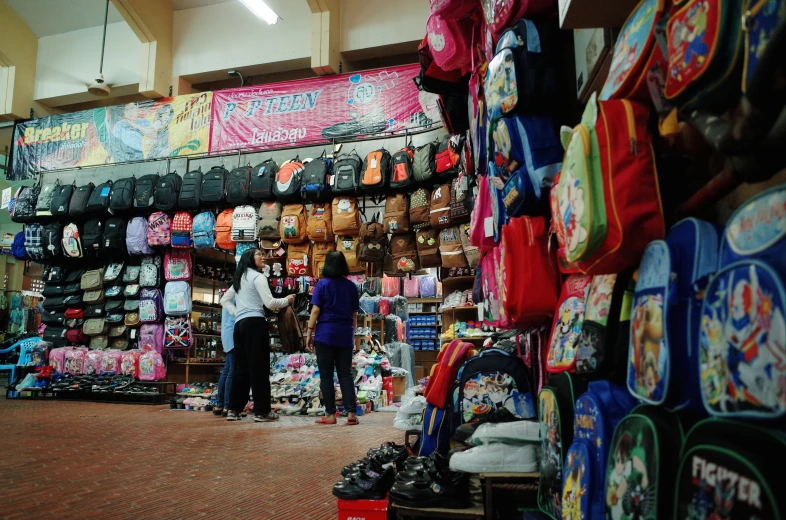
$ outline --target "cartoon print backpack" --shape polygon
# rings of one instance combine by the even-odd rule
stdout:
[[[156,351],[149,351],[141,354],[139,358],[139,379],[142,381],[158,381],[166,378],[166,368],[162,357],[160,353]]]
[[[275,182],[275,178],[279,168],[278,164],[273,159],[269,159],[254,167],[251,172],[250,189],[250,195],[252,199],[257,200],[270,201],[274,200],[273,186]]]
[[[215,240],[216,246],[220,249],[228,251],[235,251],[236,245],[232,238],[233,209],[227,209],[220,212],[216,220],[215,233]]]
[[[216,217],[212,212],[207,211],[199,213],[193,217],[191,233],[193,241],[193,245],[195,249],[211,249],[215,247],[215,239]]]
[[[467,68],[471,65],[471,48],[472,22],[467,19],[447,19],[431,13],[426,24],[428,42],[435,63],[443,70],[453,70]]]
[[[499,247],[483,254],[481,258],[480,267],[481,274],[480,279],[483,308],[483,321],[484,325],[495,326],[499,326],[500,312],[500,305],[498,284],[498,280],[496,271],[497,259],[501,259]]]
[[[121,351],[113,350],[103,351],[101,366],[101,374],[120,374],[120,365],[123,354]]]
[[[336,246],[335,242],[323,243],[325,242],[318,242],[313,244],[312,251],[313,258],[312,265],[312,275],[316,278],[322,278],[322,273],[325,263],[327,254],[332,251],[336,251]]]
[[[719,268],[707,287],[701,309],[699,347],[699,369],[703,407],[713,416],[783,423],[786,418],[786,345],[786,259],[786,185],[780,185],[758,194],[736,210],[726,225],[721,244]]]
[[[601,519],[605,518],[606,492],[606,468],[610,442],[616,426],[635,406],[636,402],[624,387],[605,381],[590,382],[587,391],[576,399],[574,414],[574,439],[567,452],[564,464],[561,507],[562,507],[562,518],[572,518]]]
[[[138,350],[128,350],[130,351],[123,352],[120,363],[120,373],[135,378],[135,379],[139,377],[139,359],[142,353]]]
[[[375,215],[369,222],[364,223],[361,227],[359,235],[360,242],[358,259],[363,262],[378,263],[383,262],[386,253],[388,241],[384,230],[384,226],[376,221],[379,215]]]
[[[333,232],[337,235],[358,235],[361,226],[360,217],[360,212],[358,206],[358,202],[356,198],[347,196],[336,196],[332,202]]]
[[[139,313],[141,323],[154,323],[162,321],[164,316],[163,311],[163,301],[161,291],[156,288],[146,288],[141,290],[140,294]]]
[[[524,19],[517,22],[500,35],[496,48],[496,53],[489,63],[486,73],[484,86],[489,122],[494,123],[503,117],[515,113],[542,113],[555,106],[556,97],[559,91],[554,52],[558,47],[554,41],[555,31],[547,21],[533,21]]]
[[[301,189],[301,199],[306,202],[326,202],[331,200],[331,194],[329,180],[332,170],[332,163],[331,159],[327,158],[324,151],[323,155],[308,162],[304,167],[300,189]]]
[[[84,254],[81,241],[81,235],[77,224],[72,222],[63,227],[62,238],[62,249],[65,256],[72,258],[82,258]]]
[[[335,241],[335,235],[333,229],[332,204],[324,202],[314,202],[311,206],[307,223],[307,232],[308,238],[314,242],[329,242],[331,243]]]
[[[192,247],[192,238],[191,236],[193,224],[193,215],[189,212],[184,211],[175,213],[171,226],[171,244],[173,248],[188,248]]]
[[[409,197],[409,219],[412,230],[416,231],[430,226],[430,202],[431,194],[429,190],[425,188],[417,188]]]
[[[559,262],[576,264],[579,270],[586,274],[604,274],[622,271],[635,266],[648,243],[666,235],[652,146],[652,139],[646,124],[650,111],[646,105],[626,100],[597,101],[594,94],[586,108],[581,122],[569,136],[563,132],[563,143],[566,149],[562,172],[556,185],[557,211],[551,218],[561,221],[556,230],[564,234],[560,242],[565,244],[565,259]]]
[[[66,352],[65,357],[64,372],[73,375],[80,375],[83,373],[84,365],[84,361],[87,350],[87,348],[72,348]]]
[[[160,272],[162,264],[161,256],[155,256],[146,256],[142,258],[139,280],[139,285],[142,287],[155,287],[159,285],[160,279]]]
[[[49,364],[52,368],[53,373],[61,374],[64,370],[65,366],[65,356],[67,351],[70,350],[70,347],[63,347],[59,348],[55,348],[50,350],[49,355]]]
[[[359,193],[361,171],[363,167],[363,162],[354,149],[350,154],[340,155],[336,160],[333,169],[334,184],[331,188],[334,195],[353,195]]]
[[[390,238],[390,252],[385,258],[384,273],[390,276],[403,276],[407,274],[412,274],[420,268],[417,255],[416,238],[414,233],[403,235],[395,235]]]
[[[385,203],[384,224],[386,233],[396,235],[409,233],[410,229],[409,214],[409,205],[407,195],[398,193],[400,194],[392,194],[388,196]]]
[[[669,232],[665,241],[654,241],[646,249],[639,268],[632,313],[629,344],[628,387],[632,394],[641,401],[650,404],[665,405],[677,409],[688,405],[700,409],[700,391],[698,333],[700,328],[701,298],[708,277],[716,271],[718,263],[719,236],[713,224],[688,218],[675,225]]]
[[[165,213],[160,211],[151,214],[148,218],[147,241],[150,246],[169,246],[171,242],[171,224],[169,216]]]
[[[364,162],[360,185],[361,190],[370,194],[376,194],[384,192],[389,175],[391,164],[391,158],[390,154],[387,150],[381,149],[369,153]]]
[[[280,222],[282,210],[282,206],[277,202],[263,202],[260,206],[258,213],[257,236],[262,239],[280,240]]]
[[[312,244],[309,240],[299,244],[290,244],[287,250],[287,269],[288,275],[293,277],[306,276],[312,276],[313,255],[312,254]]]
[[[586,300],[592,277],[584,275],[571,275],[564,282],[555,314],[550,338],[546,363],[547,370],[551,373],[556,373],[566,371],[574,371],[578,346],[583,324]]]
[[[668,42],[668,66],[664,92],[665,98],[687,113],[699,108],[726,110],[730,99],[738,100],[740,93],[743,53],[742,25],[740,21],[743,14],[743,2],[726,0],[687,0],[671,13],[666,31],[666,38]]]
[[[679,457],[684,435],[682,426],[677,416],[660,407],[641,405],[634,409],[618,423],[610,444],[606,469],[605,497],[606,501],[606,518],[616,520],[636,518],[647,520],[670,518],[670,513],[673,509],[674,485]]]
[[[126,231],[126,249],[130,255],[136,255],[151,254],[153,251],[148,243],[147,234],[148,236],[148,220],[143,217],[135,217],[129,221]]]
[[[276,174],[273,190],[276,200],[284,204],[294,203],[300,200],[300,196],[301,180],[304,168],[304,165],[298,157],[283,164]]]
[[[442,230],[440,233],[439,246],[442,267],[447,268],[463,268],[468,266],[463,250],[459,227],[451,227]]]
[[[540,426],[540,436],[541,444],[540,459],[541,463],[538,493],[538,508],[552,518],[562,518],[563,463],[568,449],[574,441],[574,407],[577,397],[586,391],[587,385],[580,379],[567,373],[549,375],[548,385],[543,387],[538,395],[538,419]]]
[[[139,332],[139,340],[138,344],[140,349],[144,352],[153,351],[163,353],[164,328],[162,323],[148,323],[142,325]]]
[[[463,424],[482,418],[490,413],[497,413],[505,409],[513,416],[523,419],[536,419],[534,384],[529,371],[521,359],[497,348],[489,348],[466,360],[458,372],[456,386],[450,397],[452,400],[450,426],[451,435]]]
[[[524,17],[531,17],[538,14],[545,14],[554,9],[556,2],[553,0],[483,0],[481,4],[488,29],[492,35],[497,36],[517,20]]]
[[[287,204],[283,209],[281,214],[280,229],[280,235],[282,240],[289,244],[297,244],[302,242],[307,239],[307,214],[306,207],[301,204]]]
[[[781,520],[786,516],[786,498],[779,486],[782,470],[780,464],[772,463],[774,454],[782,454],[786,448],[784,437],[775,432],[741,422],[714,418],[702,421],[694,426],[686,436],[676,477],[676,490],[672,518],[695,518],[698,512],[700,518],[769,518]]]
[[[164,345],[165,349],[189,349],[193,342],[190,318],[187,316],[167,316],[164,325],[165,334]]]
[[[258,219],[256,210],[253,206],[247,205],[234,207],[232,218],[231,239],[235,242],[255,242],[257,239]]]
[[[166,251],[164,259],[164,273],[166,281],[186,281],[191,280],[193,273],[191,254],[187,251],[170,249]]]
[[[358,252],[359,240],[357,236],[347,235],[339,236],[337,242],[337,250],[343,253],[347,262],[350,273],[362,273],[365,269],[365,265],[358,260]]]
[[[392,155],[391,162],[391,175],[389,185],[392,190],[400,189],[405,189],[411,185],[414,181],[414,174],[412,164],[414,156],[414,147],[408,146],[399,150]]]
[[[446,228],[452,226],[452,220],[450,214],[451,188],[451,184],[444,184],[437,187],[432,191],[431,196],[429,214],[431,228],[439,229]]]
[[[419,261],[422,268],[442,267],[442,258],[439,249],[439,231],[434,229],[422,229],[416,232],[416,245]]]
[[[190,283],[183,281],[172,281],[166,283],[164,298],[164,313],[170,316],[177,316],[190,314],[192,306],[191,290]]]

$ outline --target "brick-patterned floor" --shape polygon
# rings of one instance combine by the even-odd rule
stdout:
[[[0,518],[13,519],[167,519],[224,518],[302,520],[336,518],[336,503],[330,492],[344,465],[364,455],[368,448],[389,440],[403,441],[403,432],[392,428],[393,414],[377,412],[360,417],[360,426],[319,426],[307,417],[282,417],[279,423],[255,424],[249,420],[232,424],[205,412],[170,411],[159,406],[11,400],[0,399],[0,434],[4,443],[0,457]]]

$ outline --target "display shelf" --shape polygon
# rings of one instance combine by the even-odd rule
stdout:
[[[409,304],[426,303],[442,303],[442,298],[408,298],[407,300]]]
[[[559,8],[560,28],[565,29],[598,28],[618,28],[622,26],[640,0],[605,0],[601,8],[596,0],[559,0]]]
[[[225,262],[229,263],[234,264],[235,262],[234,254],[226,253],[217,249],[196,249],[194,254],[197,258],[214,262]]]
[[[230,281],[223,281],[204,277],[194,276],[192,279],[192,285],[197,287],[210,288],[216,287],[218,288],[222,288],[228,285]]]
[[[221,338],[221,334],[207,334],[195,333],[191,336],[196,337],[215,338]]]
[[[409,327],[412,328],[441,328],[441,325],[414,325],[410,324]]]
[[[192,311],[208,313],[213,312],[218,313],[222,312],[222,308],[220,305],[214,306],[199,304],[192,304]]]
[[[463,306],[457,307],[443,308],[441,312],[443,313],[467,310],[474,310],[476,311],[478,307],[474,305],[472,306]]]

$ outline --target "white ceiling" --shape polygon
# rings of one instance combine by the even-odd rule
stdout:
[[[92,27],[103,26],[106,0],[3,0],[12,9],[39,38]],[[173,10],[191,9],[238,0],[170,0]],[[123,22],[122,17],[110,2],[108,22],[112,23]]]

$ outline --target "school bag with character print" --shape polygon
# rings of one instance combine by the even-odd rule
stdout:
[[[358,207],[358,202],[356,198],[347,196],[336,196],[332,202],[332,219],[333,232],[337,235],[358,235],[361,226],[360,215]]]
[[[332,204],[324,202],[314,202],[311,206],[307,223],[307,228],[308,238],[315,242],[332,242],[336,239],[333,229]]]
[[[307,239],[307,212],[305,206],[301,204],[287,204],[282,211],[280,225],[280,236],[283,241],[289,244],[296,244],[301,243]]]
[[[347,262],[350,273],[362,273],[365,269],[365,265],[358,260],[357,251],[359,244],[359,240],[357,236],[348,235],[338,236],[337,246],[337,250],[343,253]]]
[[[551,373],[557,373],[565,371],[573,372],[576,360],[576,352],[578,348],[584,317],[586,298],[592,278],[585,275],[571,275],[564,282],[558,305],[554,317],[546,362],[546,368]]]

